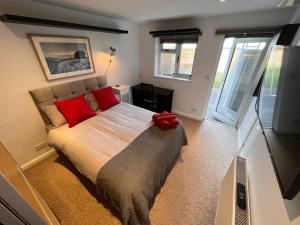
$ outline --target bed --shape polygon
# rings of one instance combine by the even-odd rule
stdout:
[[[103,112],[97,109],[97,115],[71,128],[67,124],[54,128],[49,119],[42,109],[44,105],[50,104],[57,100],[70,98],[84,94],[88,95],[91,90],[98,89],[106,86],[105,77],[96,77],[38,89],[30,91],[36,105],[46,125],[48,133],[48,144],[68,157],[78,170],[82,174],[94,183],[99,196],[107,201],[118,214],[123,225],[149,225],[149,211],[155,198],[179,154],[182,146],[188,143],[181,122],[177,128],[163,131],[153,124],[152,119],[153,112],[122,102]]]

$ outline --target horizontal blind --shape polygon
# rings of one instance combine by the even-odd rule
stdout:
[[[154,37],[159,37],[160,39],[160,43],[197,43],[198,41],[199,36],[203,34],[199,28],[188,28],[190,29],[186,29],[166,30],[154,31],[148,32]]]
[[[257,27],[243,28],[221,29],[217,29],[215,33],[217,35],[225,35],[225,37],[272,37],[281,31],[281,26],[273,26],[271,27]]]
[[[198,36],[194,35],[177,35],[175,36],[166,36],[160,37],[160,43],[198,43]]]

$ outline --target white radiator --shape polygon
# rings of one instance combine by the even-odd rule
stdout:
[[[250,218],[250,213],[247,176],[246,169],[246,160],[240,157],[236,157],[233,161],[222,182],[220,188],[219,199],[215,225],[251,225]]]

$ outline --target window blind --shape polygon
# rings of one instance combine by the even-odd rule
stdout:
[[[202,33],[200,29],[198,28],[188,28],[190,29],[186,29],[166,30],[154,31],[148,32],[154,37],[159,37],[160,39],[160,43],[198,43],[198,39],[201,34],[202,36]]]
[[[237,37],[235,38],[242,37],[272,37],[281,31],[281,26],[273,26],[271,27],[258,27],[242,28],[222,29],[217,29],[215,33],[217,35],[225,35],[225,37]]]

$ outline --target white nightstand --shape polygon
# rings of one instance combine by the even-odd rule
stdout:
[[[120,101],[128,103],[131,103],[130,86],[121,84],[117,85],[113,85],[112,88],[115,94],[119,97]]]

